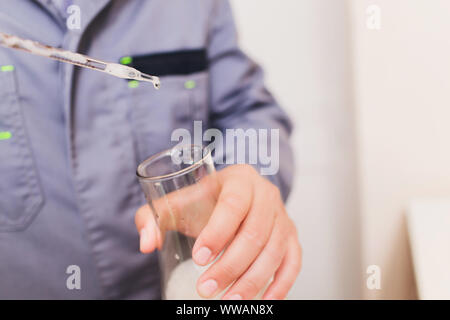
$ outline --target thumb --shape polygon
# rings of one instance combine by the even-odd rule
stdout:
[[[136,225],[139,231],[140,237],[140,251],[143,253],[150,253],[157,249],[161,249],[161,237],[159,228],[158,228],[153,214],[149,206],[145,205],[139,209],[136,215]]]

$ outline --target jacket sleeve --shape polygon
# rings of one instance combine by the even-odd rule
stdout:
[[[264,77],[262,69],[241,51],[238,45],[236,29],[230,5],[228,0],[215,0],[215,5],[211,19],[208,43],[208,55],[210,67],[210,122],[209,126],[221,130],[224,135],[224,145],[228,145],[226,129],[239,129],[256,131],[259,133],[261,129],[267,133],[269,143],[267,151],[273,161],[279,161],[274,170],[265,176],[279,187],[284,200],[287,199],[291,187],[294,167],[292,151],[288,141],[292,130],[292,123],[286,114],[280,107],[264,85]],[[261,174],[262,168],[267,167],[267,161],[261,162],[259,155],[256,163],[252,163]],[[279,135],[278,146],[270,139],[272,131],[278,131]],[[250,144],[246,143],[247,161],[254,150],[249,150]],[[257,152],[261,152],[261,145],[250,147],[253,148],[258,147]],[[227,149],[227,157],[229,158],[231,152]]]

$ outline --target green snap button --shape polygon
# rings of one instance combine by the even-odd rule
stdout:
[[[193,80],[189,80],[185,82],[185,88],[190,90],[195,88],[196,86],[196,82]]]
[[[133,60],[131,56],[124,56],[126,57],[122,57],[120,60],[120,63],[124,65],[128,65],[132,63]]]
[[[137,88],[139,85],[139,81],[135,80],[132,80],[128,82],[128,87],[131,88]]]
[[[7,140],[11,138],[12,136],[11,132],[7,131],[5,132],[0,132],[0,140]]]
[[[5,66],[1,66],[0,70],[3,72],[9,72],[14,71],[14,66],[12,65],[3,65]]]

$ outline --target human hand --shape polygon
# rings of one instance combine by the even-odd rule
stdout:
[[[224,253],[198,278],[197,289],[200,295],[206,298],[211,298],[229,287],[222,299],[252,299],[260,292],[273,276],[273,280],[264,293],[263,299],[284,299],[292,286],[301,268],[301,249],[294,224],[287,214],[278,188],[260,175],[250,165],[234,165],[217,172],[217,187],[212,188],[206,183],[200,188],[189,190],[188,197],[178,197],[187,203],[176,203],[180,210],[175,210],[175,215],[179,217],[188,213],[183,208],[203,197],[206,192],[215,194],[217,201],[211,215],[198,228],[176,225],[177,229],[189,230],[189,235],[197,238],[193,250],[193,260],[200,265],[207,265],[216,259],[220,253]],[[150,207],[147,205],[140,208],[136,214],[136,226],[141,235],[141,251],[148,254],[161,246],[163,237],[156,226]],[[177,221],[187,221],[177,217]],[[167,229],[172,229],[176,226],[168,226]]]

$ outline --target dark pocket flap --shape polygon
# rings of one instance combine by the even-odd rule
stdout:
[[[153,54],[132,56],[124,57],[120,60],[122,64],[126,64],[137,69],[142,72],[149,74],[158,76],[177,75],[187,75],[204,71],[208,69],[207,49],[195,49],[193,50],[185,50]]]

